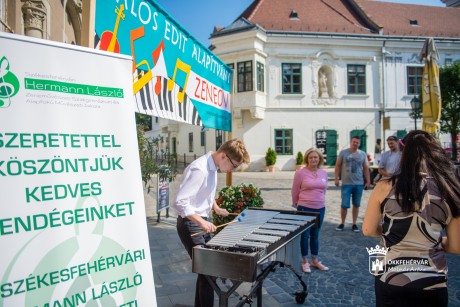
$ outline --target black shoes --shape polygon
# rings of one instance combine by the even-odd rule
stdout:
[[[355,224],[353,224],[351,230],[356,233],[359,233],[360,231],[359,227]],[[341,224],[336,227],[336,231],[343,231],[344,229],[344,224]]]

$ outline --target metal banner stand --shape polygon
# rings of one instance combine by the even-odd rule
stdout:
[[[169,180],[167,179],[160,179],[160,176],[157,176],[157,212],[158,216],[157,218],[157,222],[160,222],[160,217],[162,209],[166,209],[166,218],[170,217],[169,216],[169,206],[170,208],[169,199],[169,193],[170,189]]]

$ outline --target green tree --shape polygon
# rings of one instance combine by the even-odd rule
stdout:
[[[453,156],[456,160],[458,150],[456,144],[456,137],[460,129],[460,61],[457,61],[452,65],[440,67],[440,87],[442,100],[441,121],[440,120],[441,128],[441,132],[450,133],[451,137]]]
[[[137,125],[140,125],[144,131],[148,131],[152,130],[152,116],[144,114],[139,113],[135,113],[136,121]]]
[[[143,125],[139,124],[137,126],[137,133],[142,181],[147,189],[147,193],[149,193],[152,186],[150,185],[151,181],[151,174],[157,174],[162,179],[168,179],[171,183],[175,179],[177,172],[175,155],[163,152],[158,149],[162,137],[150,138],[146,137],[144,133],[144,129]]]

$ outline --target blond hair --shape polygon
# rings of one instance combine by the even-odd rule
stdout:
[[[307,167],[308,165],[308,157],[312,152],[316,152],[318,154],[319,158],[318,168],[322,166],[324,163],[324,158],[322,152],[318,149],[314,147],[312,147],[305,152],[304,157],[304,162]]]
[[[244,163],[246,164],[250,162],[250,158],[246,148],[242,140],[237,138],[238,139],[232,139],[228,141],[221,145],[217,151],[218,153],[222,152],[226,154],[232,160],[238,163]]]

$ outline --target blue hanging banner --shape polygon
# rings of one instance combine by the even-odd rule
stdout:
[[[191,35],[160,6],[154,1],[128,1],[106,0],[96,2],[96,28],[97,41],[96,48],[132,56],[133,60],[132,72],[133,80],[133,91],[135,98],[135,111],[141,113],[186,123],[227,131],[231,131],[231,115],[230,98],[232,74],[232,70]]]

